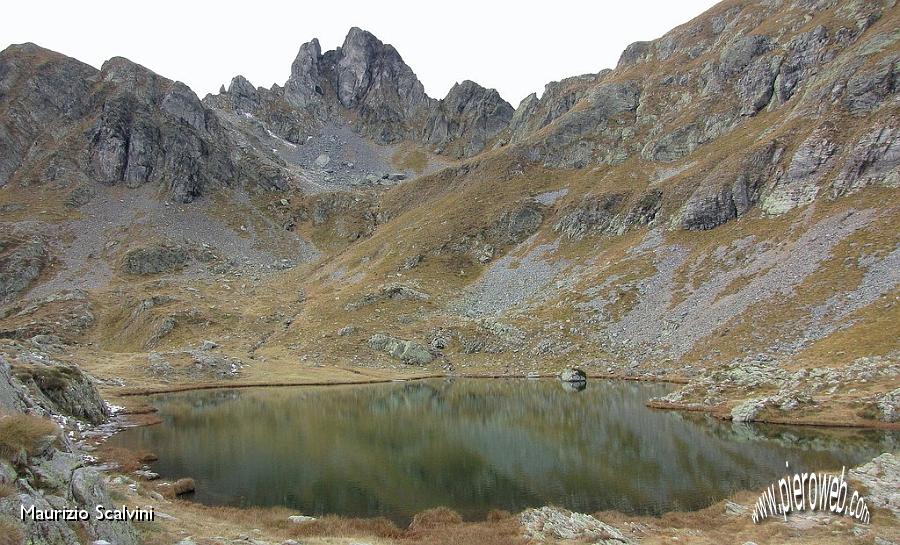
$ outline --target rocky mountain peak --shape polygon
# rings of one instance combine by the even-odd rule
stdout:
[[[443,101],[428,97],[420,80],[394,47],[383,42],[370,32],[353,26],[338,49],[323,52],[319,40],[313,39],[301,46],[292,64],[290,75],[283,88],[275,86],[270,90],[256,89],[243,78],[236,77],[225,92],[207,97],[205,101],[210,108],[249,114],[266,125],[266,129],[291,143],[299,143],[304,136],[316,133],[326,125],[351,126],[355,132],[382,144],[406,141],[428,145],[434,152],[459,157],[468,157],[480,151],[507,126],[514,110],[496,91],[468,81],[457,84]]]
[[[427,101],[423,85],[393,46],[383,43],[371,33],[355,27],[349,31],[340,50],[340,59],[336,65],[337,88],[339,99],[345,107],[352,108],[358,105],[381,106],[394,99],[402,114],[410,115]]]
[[[318,40],[314,39],[301,46],[291,66],[291,74],[284,87],[284,96],[291,105],[297,108],[305,108],[311,106],[313,102],[319,99],[323,93],[322,84],[319,67],[320,60],[322,56],[321,48]]]
[[[458,157],[471,156],[483,150],[488,142],[507,128],[514,113],[512,106],[504,100],[495,89],[487,89],[469,79],[454,85],[443,100],[430,109],[423,133],[423,140],[427,143],[433,145],[435,151]]]

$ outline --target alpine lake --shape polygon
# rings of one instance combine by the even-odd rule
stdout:
[[[403,525],[416,513],[438,505],[452,508],[468,520],[481,520],[492,508],[516,512],[528,507],[555,505],[586,513],[612,509],[628,513],[650,514],[703,508],[741,489],[762,488],[786,474],[785,461],[793,471],[841,471],[898,448],[899,432],[871,430],[737,424],[702,415],[650,409],[645,404],[651,398],[668,393],[670,385],[619,381],[591,381],[582,389],[554,380],[498,379],[437,379],[379,384],[318,387],[278,387],[194,391],[154,396],[149,401],[159,408],[160,425],[127,429],[109,439],[113,446],[153,451],[160,458],[151,468],[165,479],[193,477],[198,488],[189,498],[208,505],[255,506],[286,506],[306,515],[334,514],[351,517],[383,516]]]

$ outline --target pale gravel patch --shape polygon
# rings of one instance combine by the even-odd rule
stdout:
[[[847,319],[850,314],[870,304],[900,285],[900,243],[892,252],[883,257],[866,256],[860,259],[860,265],[867,267],[862,280],[857,288],[830,296],[824,303],[812,309],[810,314],[811,322],[806,328],[804,336],[810,340],[821,339],[839,330],[850,326],[855,322]]]
[[[563,188],[553,191],[548,191],[537,195],[532,198],[539,203],[547,206],[551,206],[557,202],[560,199],[564,197],[568,194],[569,190],[568,188]]]
[[[477,281],[468,287],[463,295],[458,300],[451,304],[451,308],[465,315],[476,317],[497,315],[523,305],[542,293],[569,264],[566,260],[554,258],[553,254],[560,242],[556,240],[551,243],[535,245],[522,257],[513,256],[511,252],[496,260],[482,275]],[[533,235],[522,244],[527,247],[534,243],[537,235]],[[563,287],[557,284],[556,289]]]
[[[674,271],[683,264],[688,254],[687,249],[670,245],[653,246],[655,241],[649,237],[634,249],[633,255],[652,252],[657,273],[637,283],[639,298],[635,306],[618,321],[611,323],[596,336],[597,340],[633,360],[643,360],[683,356],[699,341],[708,337],[723,324],[741,315],[751,307],[761,301],[769,300],[776,304],[793,296],[794,290],[828,258],[833,248],[846,237],[869,224],[875,211],[865,210],[829,217],[814,225],[796,241],[772,247],[766,242],[754,243],[744,238],[737,242],[745,252],[751,253],[748,264],[738,267],[729,263],[687,294],[683,301],[673,306]],[[735,293],[721,295],[732,282],[745,277],[750,279],[746,285]],[[600,314],[608,301],[598,300],[592,306]]]

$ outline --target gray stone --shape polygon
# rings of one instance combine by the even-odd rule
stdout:
[[[137,275],[145,275],[174,272],[184,267],[189,257],[187,252],[183,249],[178,247],[158,246],[131,249],[123,256],[122,265],[122,270],[127,273]]]
[[[896,120],[891,120],[887,126],[878,125],[864,135],[853,147],[843,167],[833,183],[833,194],[838,195],[850,193],[871,185],[894,187],[900,186],[900,138]]]
[[[847,83],[844,99],[844,103],[848,110],[855,115],[862,116],[874,110],[883,103],[886,98],[897,90],[897,65],[896,58],[888,58],[873,67],[861,69],[852,75]]]
[[[767,407],[770,402],[768,398],[758,398],[744,401],[733,408],[731,412],[732,422],[749,422],[755,420],[758,415]]]
[[[79,367],[45,359],[46,363],[36,361],[29,365],[18,366],[15,372],[16,378],[29,388],[31,395],[48,410],[56,414],[62,414],[84,420],[94,424],[103,422],[110,416],[108,408],[100,396],[92,381]]]
[[[764,212],[771,215],[778,215],[797,207],[806,205],[813,201],[820,189],[818,182],[826,173],[837,150],[837,145],[832,141],[829,128],[825,126],[816,129],[797,148],[785,173],[762,198],[761,205]]]
[[[410,270],[418,266],[423,261],[424,257],[422,254],[416,254],[405,259],[402,264],[400,268],[402,270]]]
[[[425,301],[429,300],[429,296],[425,293],[405,284],[397,283],[382,286],[377,292],[367,294],[357,300],[345,305],[345,310],[349,311],[353,311],[363,307],[372,305],[389,300],[400,301]]]
[[[608,232],[616,215],[620,210],[620,206],[625,198],[625,194],[607,194],[600,196],[586,195],[578,205],[570,210],[567,214],[554,225],[554,231],[558,232],[569,238],[580,239],[589,234],[602,234]]]
[[[885,422],[896,422],[900,421],[900,387],[877,397],[876,404],[880,412],[879,419]]]
[[[48,263],[49,259],[48,250],[42,242],[36,240],[30,241],[24,241],[13,239],[0,239],[0,303],[9,301],[26,290],[37,280]]]
[[[330,163],[331,159],[329,155],[325,154],[320,154],[315,160],[315,165],[320,168],[324,168]]]
[[[233,108],[238,111],[251,112],[259,108],[261,99],[257,90],[247,79],[239,75],[233,78],[228,88],[227,93],[228,98]]]
[[[384,352],[396,359],[404,361],[406,363],[417,365],[425,365],[432,362],[434,358],[428,348],[414,341],[401,339],[380,333],[376,333],[368,341],[369,346],[374,350]]]
[[[423,140],[438,152],[458,157],[469,157],[483,150],[488,143],[507,127],[514,112],[512,106],[502,99],[495,89],[486,89],[469,80],[454,85],[443,100],[439,101],[430,111],[423,130]]]
[[[82,186],[71,191],[67,197],[64,204],[68,208],[72,209],[79,208],[90,202],[96,195],[96,191],[94,188],[86,186]]]
[[[192,372],[199,375],[212,376],[221,379],[229,379],[238,377],[241,373],[244,365],[242,361],[233,357],[202,350],[190,350],[183,352],[191,358],[192,368]]]
[[[28,405],[27,391],[23,385],[17,380],[13,378],[10,366],[6,359],[0,354],[0,410],[8,414],[15,412],[24,412]]]
[[[749,154],[741,163],[738,173],[729,184],[717,185],[721,176],[717,171],[704,179],[688,200],[683,209],[681,224],[685,229],[694,230],[712,229],[726,222],[746,214],[759,199],[762,188],[767,179],[773,174],[775,162],[782,152],[773,142]]]
[[[883,453],[871,461],[856,468],[849,470],[848,477],[861,483],[867,489],[866,502],[875,507],[889,510],[896,516],[900,516],[900,460],[893,453]]]
[[[109,506],[114,505],[109,496],[103,484],[103,480],[98,472],[91,468],[80,468],[72,472],[70,498],[80,505],[92,510],[96,505],[104,505]],[[91,518],[86,524],[97,538],[106,540],[117,545],[135,545],[139,542],[137,535],[132,525],[122,523],[118,521],[101,521]]]
[[[720,56],[720,64],[721,70],[726,79],[730,79],[741,73],[747,67],[759,56],[769,51],[772,47],[772,41],[768,36],[762,35],[750,35],[736,39],[725,47]]]
[[[560,381],[565,382],[585,382],[587,379],[587,375],[583,370],[576,368],[567,368],[559,373],[558,377]]]
[[[526,509],[520,516],[520,522],[527,538],[543,541],[548,540],[578,540],[583,542],[600,543],[607,545],[632,543],[619,530],[599,520],[592,516],[553,507],[543,507],[539,509]]]

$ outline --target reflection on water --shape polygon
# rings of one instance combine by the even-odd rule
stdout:
[[[284,388],[192,392],[156,397],[163,423],[153,427],[131,429],[112,438],[116,445],[150,449],[161,457],[154,467],[164,478],[194,477],[198,484],[195,500],[209,504],[248,505],[285,505],[311,515],[334,513],[349,516],[386,516],[404,524],[417,511],[440,505],[452,507],[469,519],[480,518],[492,507],[514,511],[552,503],[583,512],[610,509],[639,513],[702,508],[736,490],[764,486],[783,474],[787,459],[793,471],[828,470],[856,464],[897,445],[898,434],[889,432],[734,425],[699,416],[646,409],[647,398],[666,393],[668,386],[640,383],[593,381],[582,391],[568,390],[555,381],[469,379],[323,388]]]

